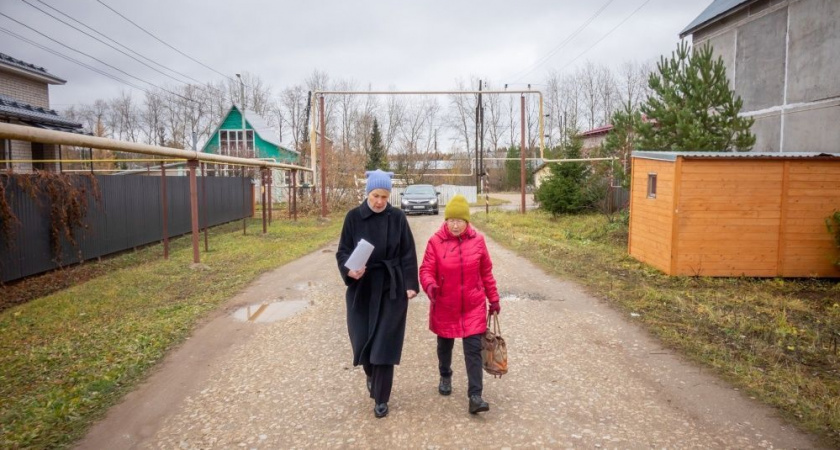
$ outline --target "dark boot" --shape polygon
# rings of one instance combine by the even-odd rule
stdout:
[[[376,418],[381,418],[386,417],[389,411],[387,403],[379,403],[381,404],[376,404],[374,408],[374,414]]]
[[[482,399],[480,395],[472,395],[469,399],[469,414],[476,414],[480,412],[484,412],[489,411],[489,404]]]
[[[450,395],[452,391],[451,376],[447,377],[441,376],[438,389],[440,394],[446,396]]]

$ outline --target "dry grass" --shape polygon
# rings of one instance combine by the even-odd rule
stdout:
[[[202,254],[203,270],[191,270],[192,252],[189,238],[175,239],[169,261],[163,260],[161,246],[152,246],[112,258],[102,263],[90,263],[28,280],[12,287],[0,288],[0,297],[6,298],[8,292],[49,284],[37,293],[54,292],[8,308],[0,314],[0,448],[51,448],[67,446],[83,434],[91,422],[100,416],[126,392],[130,390],[167,351],[186,337],[204,314],[216,308],[262,273],[313,251],[338,236],[341,221],[320,221],[311,217],[297,222],[275,221],[266,235],[261,234],[261,223],[251,220],[248,235],[243,237],[239,223],[211,229],[210,251]]]
[[[627,229],[623,221],[608,222],[604,216],[593,215],[553,218],[540,212],[524,215],[496,212],[487,217],[476,214],[475,224],[498,241],[556,274],[573,279],[626,313],[629,320],[639,321],[667,345],[697,361],[714,368],[720,375],[767,403],[775,406],[794,423],[823,437],[830,445],[840,447],[840,305],[840,284],[837,280],[676,277],[669,277],[627,255]]]

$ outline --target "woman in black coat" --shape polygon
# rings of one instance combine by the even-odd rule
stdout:
[[[348,287],[346,293],[347,323],[353,354],[353,365],[363,365],[367,378],[367,386],[371,396],[375,400],[374,413],[377,418],[386,417],[393,380],[394,365],[399,364],[402,351],[407,316],[408,300],[414,297],[419,289],[418,270],[414,240],[404,212],[389,205],[392,173],[375,170],[367,173],[366,200],[359,206],[349,211],[346,215],[336,256],[341,276]],[[358,270],[351,270],[344,266],[361,238],[373,245],[374,249],[365,267]]]

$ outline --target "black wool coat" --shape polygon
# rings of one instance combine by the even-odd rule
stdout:
[[[381,213],[373,213],[365,199],[361,205],[349,211],[346,215],[336,256],[341,275],[347,287],[346,295],[347,323],[352,348],[354,364],[396,365],[400,362],[406,325],[408,302],[406,290],[419,291],[418,266],[413,236],[404,213],[388,204]],[[375,247],[361,279],[356,280],[348,276],[349,269],[343,266],[360,240],[364,239]]]

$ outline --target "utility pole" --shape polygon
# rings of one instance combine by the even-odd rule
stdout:
[[[480,93],[476,103],[475,116],[475,164],[474,162],[475,170],[475,174],[476,178],[475,182],[477,193],[480,191],[479,154],[479,139],[480,101]],[[479,79],[479,85],[481,82]]]
[[[479,92],[478,96],[479,110],[480,120],[479,118],[480,128],[480,142],[479,165],[480,170],[478,174],[479,180],[478,187],[479,185],[479,193],[481,193],[482,187],[481,179],[484,173],[484,164],[483,160],[484,152],[483,144],[484,136],[484,116],[483,101],[481,92],[483,83],[480,79],[479,84]]]

